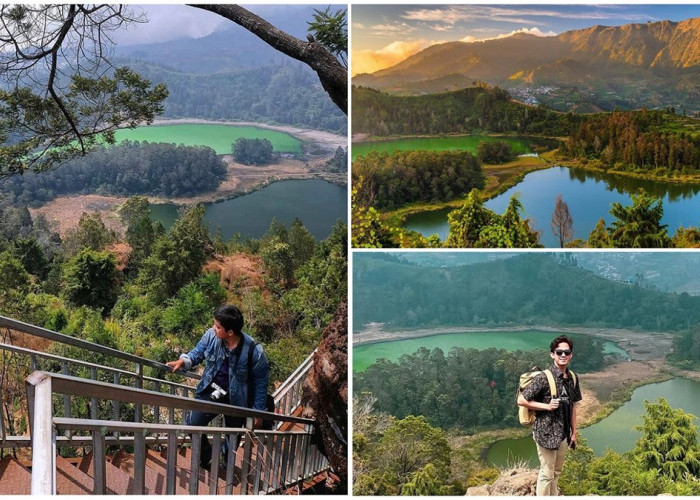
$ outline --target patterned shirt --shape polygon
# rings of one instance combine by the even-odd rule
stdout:
[[[564,427],[564,407],[566,403],[562,400],[559,407],[553,411],[536,411],[533,431],[534,441],[545,449],[558,449],[562,441],[566,439]],[[564,378],[563,374],[556,365],[552,364],[549,368],[554,376],[558,397],[563,399],[567,396],[570,405],[582,400],[578,376],[575,385],[571,377]],[[541,373],[522,391],[522,395],[526,400],[544,403],[549,403],[552,398],[550,392],[548,379],[545,374]]]

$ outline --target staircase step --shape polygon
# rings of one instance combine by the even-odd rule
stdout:
[[[157,466],[150,463],[147,458],[145,470],[145,487],[153,494],[165,494],[166,490],[166,479],[165,470],[157,468]],[[112,464],[133,477],[134,471],[133,456],[121,450],[115,454]],[[179,495],[187,495],[189,491],[176,485],[175,489],[175,493]]]
[[[191,450],[181,446],[177,454],[177,466],[183,471],[183,477],[186,477],[185,487],[189,489],[189,479],[191,459]],[[208,495],[210,490],[210,473],[209,469],[204,470],[198,467],[198,472],[199,484],[198,493]],[[217,483],[217,490],[218,494],[225,494],[226,482],[226,472],[225,468],[220,468]],[[233,482],[234,486],[233,494],[238,494],[240,490],[239,482],[240,472],[239,468],[234,465],[235,469]],[[167,451],[163,451],[161,455],[166,456]],[[239,463],[238,456],[235,463]]]
[[[128,495],[135,494],[134,489],[134,481],[133,477],[121,469],[117,467],[108,461],[105,462],[106,472],[106,481],[108,489],[120,495]],[[93,459],[94,455],[91,451],[82,459],[79,465],[79,469],[90,476],[94,479],[93,472]],[[145,494],[151,493],[146,486]]]
[[[63,457],[57,455],[56,460],[56,488],[57,494],[66,495],[88,495],[93,493],[94,487],[93,479]],[[108,490],[107,490],[108,493],[114,493]]]
[[[31,472],[10,455],[6,455],[0,462],[0,495],[27,495],[31,493]]]

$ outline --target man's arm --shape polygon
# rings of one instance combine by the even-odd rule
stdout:
[[[571,440],[572,446],[577,440],[577,409],[579,405],[579,402],[575,402],[572,407],[571,426]]]
[[[559,407],[559,399],[553,399],[548,403],[543,403],[535,401],[530,401],[526,399],[521,393],[517,400],[517,404],[533,410],[542,411],[552,411]]]
[[[213,329],[208,329],[194,348],[188,354],[181,354],[179,360],[167,362],[166,365],[171,367],[174,372],[179,370],[190,371],[192,367],[198,365],[204,358],[207,345],[208,345],[210,336],[213,335]]]

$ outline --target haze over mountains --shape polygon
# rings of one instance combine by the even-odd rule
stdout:
[[[479,81],[509,89],[514,97],[532,104],[546,104],[560,110],[591,111],[602,109],[675,106],[679,111],[698,112],[700,108],[700,17],[677,22],[666,21],[613,27],[597,26],[563,33],[553,37],[542,37],[521,33],[505,38],[473,43],[451,42],[432,46],[391,67],[370,75],[362,74],[353,78],[353,83],[393,93],[410,94],[439,92],[472,86]]]
[[[118,46],[114,50],[115,64],[128,65],[153,82],[166,82],[170,93],[165,103],[164,118],[197,118],[215,120],[254,121],[290,125],[334,132],[343,135],[347,129],[347,117],[333,103],[321,86],[318,77],[308,66],[281,53],[241,27],[231,22],[226,28],[200,38],[181,37],[172,41]],[[299,6],[292,10],[280,6],[279,13],[266,13],[265,18],[280,29],[304,41],[307,30],[307,21],[312,19],[313,7]]]

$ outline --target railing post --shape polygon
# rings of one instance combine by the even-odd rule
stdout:
[[[174,495],[176,487],[176,477],[177,455],[177,436],[175,431],[168,432],[168,437],[166,465],[167,469],[166,486],[166,495]]]
[[[93,495],[102,495],[106,494],[106,485],[105,438],[101,430],[96,430],[92,432],[93,446]]]
[[[252,452],[252,441],[251,437],[254,421],[252,418],[246,418],[246,422],[245,426],[246,430],[244,445],[243,462],[241,466],[241,494],[246,495],[248,488],[248,475],[250,468],[250,464]]]
[[[143,365],[140,363],[138,363],[136,369],[135,387],[139,389],[143,389]],[[137,404],[135,408],[135,422],[143,422],[142,409],[142,404]]]
[[[32,495],[56,495],[55,457],[56,449],[52,423],[52,385],[50,376],[41,372],[34,372],[27,378],[26,383],[32,418],[31,426],[32,432],[31,436],[32,442],[32,462],[31,491]]]

